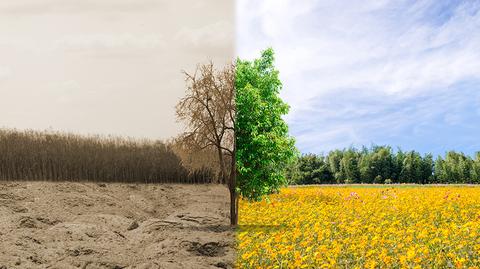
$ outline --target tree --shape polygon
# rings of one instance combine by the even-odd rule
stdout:
[[[430,183],[433,181],[434,163],[432,154],[427,154],[423,157],[421,165],[421,174],[422,174],[421,178],[421,182],[416,182],[419,183],[425,184]]]
[[[392,179],[394,179],[394,182],[400,182],[401,173],[403,168],[403,164],[406,157],[405,152],[403,152],[399,147],[393,161],[394,163],[394,171],[392,174]]]
[[[343,157],[343,151],[339,150],[334,150],[336,151],[331,151],[328,155],[328,162],[330,170],[334,176],[336,183],[342,183],[343,176],[340,165],[341,161]]]
[[[478,152],[475,154],[475,158],[476,159],[472,160],[472,166],[471,175],[470,175],[472,183],[478,184],[479,182],[480,184],[480,152]]]
[[[383,183],[387,179],[391,179],[394,174],[395,167],[395,163],[393,157],[391,148],[387,146],[372,146],[372,148],[369,152],[366,148],[363,149],[359,162],[359,169],[361,181],[363,183]]]
[[[235,145],[235,116],[236,111],[235,102],[235,69],[234,65],[228,65],[224,69],[219,71],[215,69],[213,63],[210,63],[198,66],[194,74],[184,73],[187,86],[186,96],[180,100],[176,107],[176,113],[179,120],[184,121],[186,130],[177,140],[192,152],[207,150],[215,150],[217,154],[219,167],[220,178],[222,182],[227,182],[230,191],[231,207],[231,224],[236,224],[238,201],[235,194],[236,178]]]
[[[265,195],[276,192],[286,183],[286,170],[298,155],[294,145],[294,139],[288,135],[288,127],[282,116],[288,114],[289,106],[280,99],[279,92],[282,86],[278,76],[278,72],[274,67],[274,53],[272,49],[263,50],[260,58],[253,61],[237,60],[236,65],[236,78],[235,83],[237,116],[235,124],[236,140],[236,158],[238,170],[237,191],[244,197],[251,200],[259,200]]]
[[[334,179],[328,168],[328,165],[325,160],[325,157],[321,155],[318,156],[314,154],[305,154],[298,158],[297,162],[295,164],[295,170],[293,174],[290,170],[287,176],[288,179],[292,178],[294,184],[315,184],[334,183]]]
[[[391,178],[393,167],[393,160],[391,147],[387,146],[375,146],[373,150],[371,161],[371,165],[373,168],[376,179],[374,183],[383,183],[383,180]]]
[[[419,177],[421,176],[419,172],[420,172],[420,168],[421,156],[416,151],[405,152],[405,157],[403,161],[402,169],[400,175],[400,181],[406,183],[418,183]]]
[[[376,175],[374,173],[374,168],[376,168],[372,165],[371,156],[372,154],[365,148],[363,148],[361,158],[360,156],[359,165],[360,178],[362,183],[372,183]]]
[[[359,155],[355,149],[351,148],[348,148],[350,149],[344,151],[343,156],[340,162],[340,166],[341,174],[343,177],[343,181],[346,183],[356,183],[359,181],[360,177],[360,173],[358,167],[358,163]]]
[[[369,148],[364,146],[360,149],[351,148],[330,151],[325,159],[323,155],[308,154],[300,157],[296,169],[295,182],[297,184],[336,183],[411,183],[419,184],[440,183],[480,183],[480,151],[473,158],[461,152],[450,151],[446,153],[445,157],[439,156],[434,160],[432,154],[422,155],[414,150],[404,152],[400,148],[394,153],[389,146],[373,146]]]
[[[466,183],[470,182],[471,170],[473,161],[462,153],[458,153],[453,151],[449,151],[446,155],[445,160],[443,174],[444,172],[446,183]]]
[[[435,182],[438,183],[449,183],[449,180],[446,169],[446,163],[444,159],[440,156],[438,156],[435,162],[434,169],[434,174]]]

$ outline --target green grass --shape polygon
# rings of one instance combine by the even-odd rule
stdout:
[[[480,187],[480,184],[423,184],[425,185],[419,184],[315,184],[313,185],[291,185],[288,187],[296,188],[309,187],[332,188],[421,188],[442,187]]]

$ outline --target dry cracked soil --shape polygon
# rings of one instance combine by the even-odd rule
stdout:
[[[233,268],[235,256],[234,246],[235,242],[234,230],[228,225],[228,191],[225,186],[217,185],[146,184],[94,183],[14,182],[0,182],[0,269],[23,268],[57,268],[61,269],[76,268],[90,269],[151,268]]]

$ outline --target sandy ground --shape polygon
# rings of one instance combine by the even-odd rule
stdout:
[[[132,184],[59,183],[39,182],[0,182],[0,269],[21,268],[83,268],[87,269],[100,268],[120,269],[118,268],[232,268],[235,259],[234,242],[234,231],[228,226],[228,191],[224,186],[214,185],[187,185],[165,184],[154,185]]]

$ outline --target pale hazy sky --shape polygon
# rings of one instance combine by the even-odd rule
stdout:
[[[181,70],[193,71],[197,63],[213,60],[219,67],[234,58],[234,0],[23,0],[0,1],[0,127],[41,130],[50,129],[86,134],[108,134],[155,138],[167,138],[179,133],[180,125],[175,121],[174,106],[184,93],[185,85]]]

